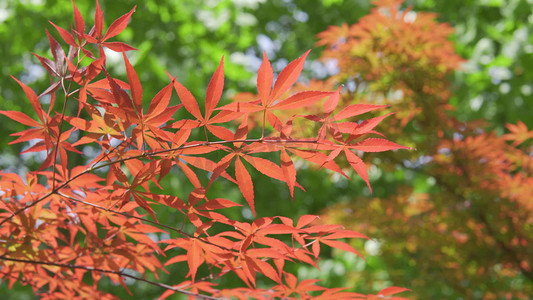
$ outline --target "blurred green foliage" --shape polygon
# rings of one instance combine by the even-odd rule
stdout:
[[[531,115],[533,108],[533,92],[531,84],[533,80],[533,72],[530,71],[533,66],[533,0],[477,0],[455,1],[416,0],[411,2],[416,9],[434,12],[438,13],[438,21],[450,23],[456,29],[455,40],[457,53],[469,61],[463,68],[463,72],[458,72],[454,79],[455,86],[453,90],[456,96],[450,101],[458,108],[458,119],[469,120],[483,118],[490,122],[491,126],[501,132],[506,122],[516,123],[517,120],[522,120],[530,129],[533,125],[533,119]]]
[[[319,1],[297,0],[179,0],[146,0],[142,1],[120,0],[100,0],[107,24],[137,5],[137,9],[128,28],[117,38],[140,50],[128,54],[138,73],[146,95],[152,95],[168,81],[166,69],[200,98],[204,95],[206,86],[222,55],[226,58],[225,101],[237,92],[252,91],[262,51],[266,51],[273,63],[274,70],[279,71],[291,60],[314,47],[315,35],[331,25],[352,24],[369,12],[370,2],[363,0],[323,0]],[[529,0],[412,0],[407,2],[417,11],[430,11],[438,13],[438,21],[450,23],[456,30],[454,39],[458,53],[469,62],[452,78],[454,98],[450,101],[457,109],[457,117],[462,120],[485,118],[491,127],[503,132],[504,123],[520,120],[533,128],[533,34],[533,3]],[[67,29],[73,21],[71,2],[64,0],[5,0],[0,3],[0,109],[30,112],[31,108],[19,86],[8,75],[20,78],[38,92],[43,91],[49,83],[44,70],[31,52],[50,57],[45,28],[59,40],[59,36],[47,20]],[[346,202],[359,195],[368,196],[369,192],[359,178],[351,182],[329,177],[326,173],[302,169],[297,178],[307,192],[297,192],[292,204],[285,185],[256,175],[256,209],[259,217],[277,215],[294,216],[316,213],[337,202]],[[297,271],[303,277],[319,276],[327,286],[341,286],[356,279],[360,282],[353,290],[371,289],[376,292],[386,284],[409,287],[409,282],[387,282],[393,272],[410,273],[404,278],[424,278],[424,271],[408,264],[408,258],[399,256],[395,265],[387,265],[365,245],[368,258],[366,263],[347,253],[322,261],[322,273],[303,267]],[[19,170],[32,161],[19,156],[20,146],[8,146],[9,134],[23,130],[23,126],[4,118],[0,131],[0,169]],[[377,176],[380,180],[372,182],[376,196],[390,194],[395,188],[393,181],[409,176],[400,171]],[[161,183],[173,195],[187,188],[185,176],[175,172]],[[30,288],[17,286],[9,291],[6,284],[1,284],[0,291],[3,299],[32,299]],[[131,284],[132,294],[151,300],[163,291],[143,283]],[[320,48],[311,52],[305,70],[307,78],[325,76],[318,65],[311,62],[320,55]],[[221,182],[209,192],[223,194],[230,200],[242,201],[238,190]],[[93,0],[81,0],[75,2],[89,25],[94,12]],[[186,271],[169,268],[170,274],[161,274],[161,282],[172,283],[172,278],[185,276]],[[346,278],[346,270],[363,271],[372,270],[372,278]],[[164,210],[158,210],[158,219],[171,225],[180,221]],[[431,188],[425,178],[414,178],[414,188],[422,191]],[[130,297],[125,290],[109,283],[107,288],[120,298]],[[444,297],[438,286],[428,285],[426,293],[437,298]],[[119,58],[115,72],[124,72]],[[250,217],[249,213],[243,212],[243,217]],[[111,66],[113,56],[109,56]]]

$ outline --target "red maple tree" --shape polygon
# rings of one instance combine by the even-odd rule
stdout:
[[[360,197],[328,207],[322,217],[332,222],[339,222],[383,238],[380,259],[390,267],[388,280],[408,282],[417,292],[413,297],[424,299],[437,297],[475,299],[527,299],[533,290],[533,270],[531,263],[533,248],[533,201],[533,168],[532,145],[533,131],[520,121],[515,124],[505,124],[510,133],[503,134],[491,129],[497,122],[489,124],[492,120],[458,120],[464,114],[451,104],[450,76],[460,65],[463,60],[454,50],[454,45],[449,39],[453,29],[449,24],[437,22],[436,14],[419,11],[413,11],[400,0],[372,1],[375,6],[370,13],[351,25],[332,26],[318,35],[318,45],[326,46],[320,60],[338,62],[339,71],[321,86],[347,85],[353,88],[341,91],[340,102],[346,105],[385,104],[396,112],[382,127],[389,137],[403,144],[412,144],[418,151],[401,151],[365,157],[367,162],[380,162],[379,168],[402,175],[387,181],[388,190],[378,196]],[[373,285],[376,278],[370,271],[358,275]],[[407,260],[412,267],[410,272],[404,267]],[[339,212],[352,211],[348,215]],[[313,82],[314,87],[322,83]]]

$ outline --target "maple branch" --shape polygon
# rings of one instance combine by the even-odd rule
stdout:
[[[229,140],[208,142],[208,141],[195,144],[188,145],[184,145],[179,147],[160,150],[155,151],[132,156],[112,161],[107,162],[97,166],[92,167],[66,181],[67,184],[73,180],[89,172],[112,165],[117,163],[121,163],[129,160],[148,157],[156,156],[160,154],[165,153],[187,149],[203,146],[217,145],[229,143],[254,143],[252,142],[265,143],[277,144],[286,143],[301,143],[318,144],[319,140],[276,140],[254,139],[238,139],[236,140]],[[65,186],[65,183],[56,189],[56,191]]]
[[[46,265],[69,268],[72,269],[83,269],[89,271],[93,271],[98,272],[115,274],[124,277],[130,278],[138,281],[142,281],[152,285],[184,294],[189,296],[203,299],[214,300],[220,300],[224,298],[214,297],[195,293],[175,287],[166,284],[153,281],[140,277],[128,274],[122,271],[118,271],[96,268],[88,266],[83,266],[79,265],[50,262],[39,261],[22,259],[15,258],[11,258],[4,255],[0,255],[0,259],[9,261],[42,265]]]
[[[70,178],[62,184],[55,189],[46,194],[34,202],[26,206],[21,208],[16,211],[10,216],[0,221],[0,226],[4,224],[6,222],[10,220],[15,216],[27,209],[39,203],[58,191],[69,183],[92,170],[88,169],[87,170],[74,176]],[[110,151],[103,156],[96,162],[93,164],[96,164],[103,160],[103,159],[115,150],[121,145],[123,141],[122,141]]]
[[[16,211],[10,216],[0,221],[0,226],[28,208],[30,208],[44,200],[48,197],[54,194],[58,194],[58,191],[69,184],[69,183],[82,176],[93,171],[118,163],[124,162],[129,160],[155,156],[164,153],[203,146],[242,142],[243,143],[254,143],[252,142],[277,144],[286,143],[300,143],[319,144],[319,140],[291,140],[247,139],[238,139],[236,140],[230,140],[196,143],[198,144],[184,145],[179,147],[155,151],[149,153],[145,153],[112,161],[96,166],[91,167],[67,180],[60,185],[54,188],[49,192],[34,202]],[[53,186],[55,185],[55,180],[53,180]],[[106,156],[110,153],[110,151]]]
[[[95,204],[66,195],[62,193],[58,192],[58,195],[73,201],[94,207],[98,209],[106,211],[125,216],[126,217],[136,219],[142,221],[174,231],[180,234],[189,238],[196,239],[210,245],[215,246],[223,250],[232,252],[233,250],[213,243],[203,239],[203,238],[195,236],[183,231],[183,230],[154,221],[133,215],[127,213],[114,210],[109,208],[105,208],[96,204]]]
[[[30,208],[44,200],[53,194],[55,193],[52,191],[51,191],[49,192],[37,200],[19,209],[14,212],[8,217],[7,217],[1,221],[0,222],[0,226],[1,226],[6,222],[10,220],[17,215],[27,209]]]
[[[279,140],[259,138],[260,139],[239,139],[233,140],[215,141],[211,142],[207,141],[196,144],[186,145],[175,148],[154,151],[154,152],[147,153],[143,156],[154,156],[163,153],[182,150],[196,147],[205,146],[216,145],[230,143],[253,143],[255,142],[260,143],[271,144],[294,143],[303,143],[318,144],[319,140]],[[142,157],[142,154],[137,156],[130,157],[123,159],[126,160]]]

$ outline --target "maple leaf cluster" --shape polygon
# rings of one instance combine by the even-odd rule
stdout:
[[[382,1],[373,1],[374,7],[369,14],[360,18],[358,22],[350,26],[345,23],[340,26],[331,26],[325,31],[318,34],[317,46],[326,46],[321,56],[322,61],[335,61],[339,71],[329,79],[334,83],[343,83],[351,87],[345,98],[348,103],[355,97],[366,95],[371,103],[381,97],[381,103],[394,105],[396,114],[394,120],[389,121],[384,129],[390,135],[398,136],[402,134],[401,130],[415,115],[420,113],[424,105],[431,105],[426,112],[431,111],[430,119],[450,108],[447,102],[450,96],[447,77],[452,72],[457,69],[464,60],[455,53],[453,44],[448,41],[453,29],[449,24],[434,21],[436,14],[423,12],[414,12],[410,8],[400,9],[404,0],[386,0]],[[433,97],[434,101],[419,104],[417,97],[420,92]],[[444,119],[439,115],[439,120]]]
[[[17,282],[30,286],[42,299],[116,298],[98,289],[98,283],[105,277],[129,290],[125,278],[143,281],[166,290],[161,298],[177,293],[204,299],[232,298],[318,298],[369,299],[389,297],[407,289],[394,287],[387,288],[374,295],[363,295],[340,288],[328,289],[309,279],[300,281],[284,267],[291,262],[317,266],[321,249],[325,246],[360,254],[343,239],[368,237],[337,225],[328,225],[317,221],[317,216],[305,215],[293,220],[285,216],[264,217],[248,222],[233,220],[222,213],[226,209],[243,205],[209,193],[213,182],[221,178],[236,184],[255,216],[253,179],[248,170],[250,166],[264,175],[286,183],[292,199],[295,188],[304,189],[298,182],[294,159],[301,159],[346,176],[335,159],[342,154],[370,188],[365,165],[355,152],[376,152],[406,148],[382,138],[367,138],[383,116],[359,123],[349,119],[382,106],[355,104],[337,109],[340,91],[304,91],[283,97],[298,79],[308,52],[292,62],[275,78],[266,54],[259,70],[257,84],[259,98],[220,106],[224,83],[224,61],[223,57],[208,85],[205,98],[200,101],[170,73],[168,83],[145,104],[142,85],[125,52],[136,50],[127,44],[112,40],[126,28],[135,8],[117,19],[105,30],[102,10],[97,0],[93,25],[89,30],[82,15],[74,4],[74,26],[68,30],[51,23],[69,49],[66,53],[60,43],[47,31],[53,58],[36,56],[48,73],[53,83],[39,95],[24,83],[16,79],[32,105],[36,118],[18,111],[0,111],[5,116],[31,128],[14,134],[17,138],[12,143],[33,142],[23,153],[42,152],[46,157],[38,170],[21,175],[2,171],[0,175],[0,278],[11,286]],[[182,170],[194,188],[185,195],[167,195],[160,182],[173,168]],[[157,278],[159,273],[172,264],[182,264],[188,271],[185,279],[170,284],[145,279],[149,271]],[[122,53],[128,81],[113,77],[107,70],[105,49]],[[296,117],[320,125],[315,137],[294,138],[291,123]],[[181,218],[181,228],[160,223],[154,206],[165,206]],[[321,100],[323,107],[321,115],[293,115],[282,121],[275,113],[317,106]],[[242,287],[231,289],[217,286],[217,280],[230,273],[242,279]],[[89,146],[99,151],[86,164],[72,167],[76,156],[86,157],[80,149]],[[261,136],[252,139],[248,119],[261,120]],[[267,288],[257,287],[257,276],[268,278],[273,285]],[[260,155],[278,153],[280,165]],[[186,110],[190,118],[175,119],[176,111]],[[223,153],[221,160],[212,160],[205,155],[213,153]],[[171,234],[178,237],[158,240],[154,236]],[[39,98],[50,97],[50,103],[46,109]],[[175,91],[180,103],[172,103]],[[59,94],[64,103],[55,104]],[[197,141],[198,132],[206,138]]]

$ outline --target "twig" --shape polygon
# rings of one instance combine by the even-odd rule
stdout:
[[[109,208],[105,208],[96,204],[95,204],[66,195],[62,193],[58,192],[58,195],[73,201],[94,207],[98,209],[106,211],[125,216],[126,217],[136,219],[142,221],[174,231],[182,235],[186,236],[190,238],[199,240],[205,243],[210,245],[215,246],[223,250],[230,251],[234,251],[227,248],[213,243],[203,239],[201,237],[197,237],[190,234],[179,229],[147,219],[129,214],[124,212],[117,211]]]
[[[16,211],[10,216],[0,221],[0,226],[25,210],[32,207],[54,194],[57,194],[59,190],[66,186],[76,179],[91,172],[114,164],[123,162],[134,159],[156,156],[164,153],[197,147],[230,143],[236,143],[240,142],[245,143],[251,143],[255,142],[268,144],[289,143],[300,143],[319,144],[318,140],[281,140],[249,139],[242,139],[238,140],[218,141],[208,142],[204,142],[188,145],[184,145],[179,147],[155,151],[150,153],[145,153],[112,161],[96,166],[91,167],[67,180],[60,185],[52,189],[52,191],[46,194],[34,202]],[[53,185],[55,185],[55,180],[53,180]]]
[[[66,264],[60,263],[39,261],[22,259],[15,258],[11,258],[4,255],[0,255],[0,259],[17,262],[34,264],[55,266],[68,268],[73,269],[83,269],[89,271],[108,273],[115,274],[124,277],[130,278],[138,281],[142,281],[152,285],[184,294],[190,296],[203,299],[216,300],[220,300],[225,298],[214,297],[195,293],[175,287],[166,284],[153,281],[140,277],[128,274],[121,271],[116,271],[85,266],[70,264]]]

